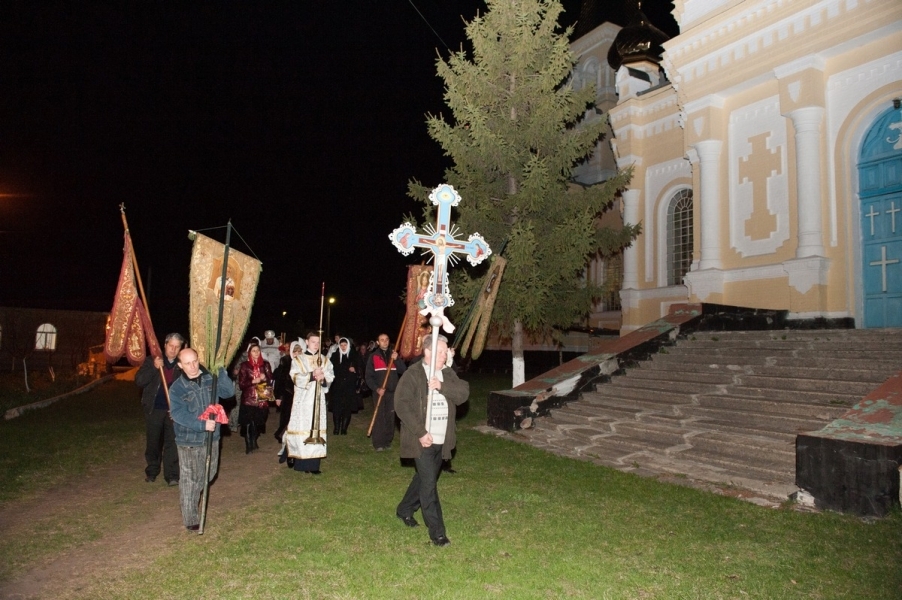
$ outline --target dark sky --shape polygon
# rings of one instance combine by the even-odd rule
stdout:
[[[236,249],[257,255],[264,264],[248,335],[270,328],[291,333],[298,318],[311,328],[318,322],[320,282],[336,300],[331,317],[332,329],[363,339],[387,329],[393,338],[399,325],[405,269],[420,256],[401,257],[387,237],[409,212],[419,215],[422,206],[406,197],[407,180],[416,177],[431,187],[440,183],[445,164],[440,147],[426,133],[424,114],[444,111],[441,80],[435,74],[436,53],[449,55],[440,38],[454,50],[465,40],[462,17],[470,20],[484,4],[476,0],[286,0],[282,2],[161,3],[4,2],[0,46],[0,305],[110,311],[122,258],[122,226],[118,205],[124,202],[157,333],[187,329],[189,229],[223,228],[205,233],[223,242],[229,218],[243,240],[232,237]],[[668,1],[643,2],[643,9],[665,32],[674,30]],[[564,1],[566,25],[577,19],[580,2]],[[625,25],[621,12],[602,7],[600,17]]]

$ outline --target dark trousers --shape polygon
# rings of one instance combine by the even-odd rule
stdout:
[[[441,472],[442,462],[442,445],[433,445],[428,448],[423,448],[419,458],[414,459],[416,471],[406,492],[396,511],[397,515],[404,517],[411,516],[420,508],[431,539],[434,540],[446,534],[441,506],[437,491],[437,481]]]
[[[166,481],[179,480],[179,462],[172,421],[167,410],[163,409],[154,409],[146,417],[146,441],[145,458],[147,465],[145,471],[146,476],[155,478],[161,473],[161,466]]]
[[[378,408],[371,435],[372,444],[374,448],[387,448],[391,446],[394,437],[395,429],[395,418],[393,393],[386,392],[383,396]]]

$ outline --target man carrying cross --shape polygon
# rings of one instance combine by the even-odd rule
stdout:
[[[454,305],[448,285],[447,264],[455,262],[457,253],[465,254],[469,263],[476,266],[491,254],[490,248],[479,234],[471,234],[466,242],[456,239],[450,221],[450,210],[462,200],[452,186],[443,184],[433,190],[429,198],[438,207],[435,227],[425,235],[417,234],[412,225],[406,222],[388,237],[403,255],[409,255],[417,247],[433,254],[434,266],[428,289],[423,299],[425,307],[420,314],[430,315],[429,323],[432,327],[431,343],[424,343],[424,358],[421,365],[410,368],[399,381],[396,397],[396,411],[401,421],[401,457],[415,459],[416,472],[402,500],[396,510],[396,514],[406,526],[415,528],[418,524],[413,515],[416,510],[421,509],[433,544],[440,546],[449,546],[436,484],[444,460],[449,460],[456,443],[455,419],[457,406],[469,400],[469,383],[460,380],[447,363],[448,340],[438,332],[440,327],[450,334],[455,328],[444,314],[444,309]]]
[[[401,458],[414,458],[416,471],[403,498],[396,509],[396,515],[409,527],[419,526],[413,515],[420,508],[433,544],[445,547],[451,543],[446,534],[442,511],[437,489],[437,482],[444,460],[450,460],[456,441],[455,419],[457,406],[467,402],[469,395],[469,384],[458,377],[451,367],[446,366],[448,347],[447,338],[439,335],[434,356],[430,345],[425,346],[423,360],[406,371],[399,381],[395,397],[395,410],[401,421]]]

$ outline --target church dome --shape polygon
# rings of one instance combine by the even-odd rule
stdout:
[[[628,25],[619,31],[609,50],[607,58],[609,64],[614,71],[618,70],[621,65],[646,60],[659,64],[663,50],[662,44],[669,39],[668,35],[650,23],[648,19],[642,11],[640,2],[635,15]]]

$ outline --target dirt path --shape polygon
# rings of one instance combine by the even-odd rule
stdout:
[[[123,454],[122,459],[91,471],[85,476],[35,496],[5,504],[0,509],[0,540],[37,538],[37,544],[44,538],[50,545],[60,533],[60,522],[72,530],[98,530],[97,539],[55,552],[34,564],[27,564],[11,580],[0,583],[0,600],[23,600],[33,598],[83,598],[79,591],[102,582],[114,583],[118,577],[145,566],[167,547],[195,534],[186,531],[182,523],[178,502],[178,487],[168,487],[161,476],[152,485],[144,482],[143,440],[139,440]],[[259,438],[260,451],[245,455],[244,439],[236,434],[223,438],[219,476],[211,487],[205,536],[228,535],[227,522],[222,516],[244,505],[252,495],[247,491],[257,489],[280,471],[276,456],[279,446],[272,434],[278,423],[278,414],[271,412],[266,434]]]

